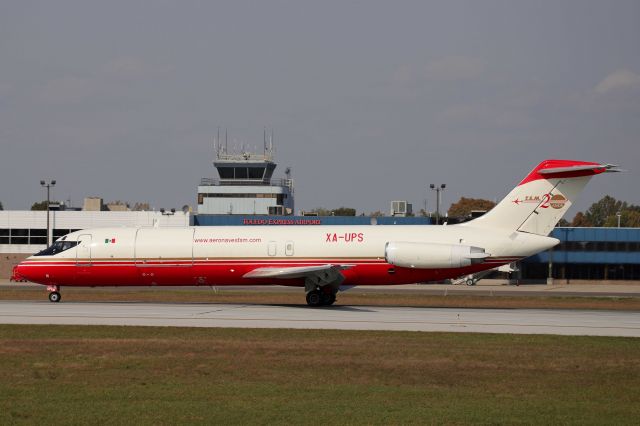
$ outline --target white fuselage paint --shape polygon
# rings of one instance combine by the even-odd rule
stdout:
[[[385,243],[406,241],[415,242],[466,245],[481,247],[492,257],[526,257],[558,244],[558,239],[520,232],[476,228],[458,225],[444,226],[419,225],[415,226],[350,226],[335,226],[271,226],[159,228],[106,228],[78,231],[68,235],[67,240],[80,241],[78,246],[49,258],[76,260],[107,259],[146,260],[159,259],[270,258],[275,260],[302,259],[331,259],[370,258],[385,259]]]

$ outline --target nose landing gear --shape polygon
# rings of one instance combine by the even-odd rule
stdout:
[[[49,295],[48,295],[50,302],[58,303],[61,299],[61,295],[59,291],[59,286],[55,285],[53,286],[48,286],[47,289],[49,291]]]

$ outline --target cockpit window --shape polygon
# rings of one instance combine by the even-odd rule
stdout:
[[[47,255],[49,256],[57,254],[76,246],[79,243],[76,241],[66,241],[60,240],[55,242],[49,247],[42,251],[35,254],[34,256],[42,256]]]

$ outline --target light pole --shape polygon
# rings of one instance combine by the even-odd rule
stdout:
[[[50,188],[56,184],[56,180],[46,181],[41,179],[40,183],[42,187],[46,187],[47,191],[46,212],[47,210],[47,247],[51,246],[50,225]]]
[[[620,228],[621,220],[621,211],[619,211],[616,213],[617,219],[617,227]]]
[[[442,184],[439,186],[433,185],[435,184],[430,184],[430,188],[431,190],[435,190],[437,194],[436,207],[436,225],[440,224],[439,223],[440,215],[439,209],[440,205],[440,196],[441,191],[444,191],[446,187],[446,184]]]

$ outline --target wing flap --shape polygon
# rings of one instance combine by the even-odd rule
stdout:
[[[245,274],[242,278],[271,278],[284,279],[303,278],[321,275],[324,273],[335,273],[345,269],[350,269],[353,265],[335,265],[328,264],[324,265],[295,267],[284,267],[278,268],[268,267],[255,269]]]

